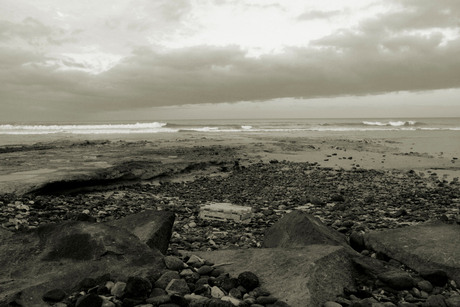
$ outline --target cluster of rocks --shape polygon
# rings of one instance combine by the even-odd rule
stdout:
[[[429,269],[419,272],[415,272],[400,262],[378,253],[365,250],[362,254],[370,257],[354,257],[353,262],[356,268],[361,274],[356,280],[356,284],[354,289],[344,289],[344,293],[339,296],[333,301],[324,302],[324,307],[331,307],[350,306],[359,307],[363,306],[384,307],[435,307],[439,306],[452,307],[460,306],[460,289],[455,281],[449,278],[445,270],[437,269]],[[381,257],[387,260],[379,259]]]
[[[283,306],[283,302],[275,299],[267,289],[246,287],[240,280],[225,273],[220,266],[201,260],[195,264],[192,259],[200,259],[197,255],[185,256],[183,251],[201,252],[234,249],[251,250],[255,249],[303,247],[313,244],[350,245],[360,253],[358,257],[351,257],[357,274],[354,286],[346,289],[336,300],[327,302],[324,306],[433,306],[459,306],[459,288],[447,269],[424,270],[406,259],[370,243],[366,234],[375,230],[398,229],[433,220],[455,225],[460,224],[460,183],[456,180],[448,182],[433,175],[426,177],[413,171],[381,171],[357,169],[348,171],[320,167],[316,164],[273,161],[267,164],[257,163],[244,167],[236,165],[228,176],[201,176],[192,181],[164,181],[160,183],[147,182],[117,187],[117,191],[101,189],[82,194],[60,195],[0,195],[0,221],[3,229],[35,231],[41,225],[69,220],[96,222],[109,225],[134,213],[150,209],[174,212],[177,218],[169,226],[171,241],[161,252],[169,254],[165,262],[169,271],[151,275],[128,275],[132,278],[118,278],[108,275],[93,279],[86,278],[70,296],[57,288],[43,296],[48,301],[54,300],[55,306],[94,306],[89,302],[96,301],[95,306],[129,306],[144,305],[185,306],[195,304],[199,306],[251,306],[266,305]],[[200,220],[198,216],[201,205],[210,201],[227,202],[253,207],[253,218],[249,224]],[[303,234],[282,236],[283,231],[290,228],[285,224],[284,229],[273,226],[295,210],[295,217],[302,211],[319,219],[308,231],[318,241],[293,243],[292,238],[306,236]],[[335,230],[330,240],[318,235],[317,228],[326,233],[326,228]],[[157,285],[164,273],[171,278],[162,285]],[[136,234],[134,227],[129,222],[126,228]],[[287,225],[306,224],[305,219]],[[141,297],[136,291],[144,288]],[[444,251],[441,245],[434,250]],[[107,254],[112,256],[113,250],[109,249]],[[120,251],[116,250],[115,256],[119,257]],[[274,239],[270,232],[278,234]],[[280,256],[271,250],[266,252]],[[318,226],[319,220],[325,225]]]
[[[290,306],[284,302],[270,295],[269,291],[261,287],[259,279],[254,273],[247,271],[241,273],[236,277],[232,277],[220,267],[195,255],[190,255],[181,259],[174,256],[168,256],[164,258],[166,270],[154,276],[147,278],[136,276],[130,277],[123,281],[112,280],[109,273],[98,278],[84,278],[75,288],[75,292],[68,296],[63,289],[52,289],[45,293],[41,299],[58,307],[74,306],[79,307],[95,306],[100,307],[131,307],[135,306],[150,307],[156,306],[173,307],[204,307],[208,306],[217,307],[248,306],[258,307],[267,306]]]
[[[347,235],[353,232],[403,227],[434,219],[440,219],[452,223],[460,223],[460,184],[457,179],[447,183],[435,176],[426,177],[413,171],[339,170],[319,167],[315,164],[305,163],[280,162],[276,163],[256,163],[246,167],[238,166],[227,176],[202,176],[193,181],[177,182],[147,183],[117,187],[117,191],[95,191],[83,194],[67,195],[28,195],[24,196],[10,195],[0,195],[0,224],[8,230],[34,228],[42,224],[72,219],[81,219],[83,214],[99,222],[113,220],[147,209],[173,210],[177,216],[172,239],[172,248],[191,250],[201,250],[260,246],[264,231],[285,214],[295,209],[302,210],[319,218],[327,225]],[[200,206],[210,201],[226,201],[253,208],[254,217],[249,225],[229,224],[223,225],[197,219]]]

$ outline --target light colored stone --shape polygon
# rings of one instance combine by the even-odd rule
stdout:
[[[201,258],[195,255],[191,255],[187,262],[186,263],[191,266],[196,267],[198,267],[204,265],[205,261]]]
[[[220,299],[221,298],[225,296],[225,294],[219,287],[215,286],[214,285],[211,289],[211,295],[212,297]]]
[[[189,302],[193,302],[206,301],[208,298],[204,296],[200,295],[199,295],[192,293],[193,294],[188,294],[184,295],[184,298]]]
[[[121,297],[123,296],[125,292],[126,284],[125,282],[116,282],[113,286],[110,293],[116,297],[120,298]]]
[[[235,306],[240,306],[242,303],[242,301],[238,299],[228,296],[224,296],[220,299],[223,301],[226,301],[231,303]]]

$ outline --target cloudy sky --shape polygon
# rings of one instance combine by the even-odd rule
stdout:
[[[146,120],[183,118],[320,117],[369,117],[460,116],[460,0],[282,0],[97,0],[64,1],[60,0],[3,0],[0,15],[0,122],[37,121]]]

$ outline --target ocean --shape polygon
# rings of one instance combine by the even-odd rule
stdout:
[[[365,118],[351,119],[336,118],[332,119],[251,119],[219,120],[173,120],[141,122],[125,122],[121,121],[90,123],[36,123],[32,124],[24,123],[0,123],[0,145],[25,144],[58,140],[87,139],[157,139],[163,136],[170,138],[172,134],[182,138],[202,136],[226,136],[230,137],[241,135],[289,135],[301,137],[333,137],[360,138],[385,138],[390,139],[413,138],[420,141],[415,141],[412,145],[426,147],[426,138],[430,139],[430,146],[437,146],[439,150],[460,151],[460,145],[454,141],[460,137],[460,118]]]

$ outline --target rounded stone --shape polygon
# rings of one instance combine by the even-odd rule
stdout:
[[[47,302],[59,302],[63,300],[66,296],[67,294],[61,289],[54,289],[47,292],[43,295],[42,299]]]
[[[431,282],[434,286],[438,286],[442,287],[447,283],[448,279],[447,273],[445,271],[441,270],[424,270],[420,272],[420,275],[425,279]]]
[[[392,288],[397,290],[408,289],[412,288],[414,284],[414,281],[412,277],[407,272],[395,271],[390,271],[378,275],[378,279],[385,283]]]
[[[155,283],[155,287],[163,289],[167,288],[166,287],[172,279],[180,279],[180,276],[178,272],[174,271],[166,271],[168,272],[163,273],[160,277]]]
[[[125,296],[129,298],[144,298],[148,297],[152,289],[152,285],[151,285],[150,281],[145,278],[139,277],[129,277],[127,282],[126,285],[125,292]]]
[[[126,286],[126,283],[122,282],[116,282],[111,289],[111,291],[110,291],[112,295],[118,298],[120,298],[124,295]]]
[[[428,298],[426,301],[427,306],[432,307],[446,307],[447,305],[443,295],[439,294],[437,295],[433,295],[429,297]]]
[[[338,303],[332,301],[328,301],[324,303],[323,306],[324,307],[342,307],[342,305]]]
[[[198,274],[203,275],[209,275],[214,269],[214,268],[208,265],[204,265],[197,269]]]
[[[446,303],[448,307],[460,307],[460,295],[453,295],[445,300]]]
[[[103,299],[99,296],[95,294],[90,294],[82,296],[78,299],[75,306],[78,307],[101,307],[101,306],[103,303]]]
[[[253,273],[249,271],[247,271],[240,273],[238,276],[238,280],[240,284],[241,285],[248,291],[250,291],[259,286],[259,280],[257,276]]]
[[[256,298],[256,303],[263,305],[267,305],[275,303],[277,300],[278,299],[272,296],[260,296]]]
[[[176,271],[180,271],[180,270],[184,269],[185,265],[182,260],[177,257],[173,256],[166,256],[164,259],[165,264],[168,269]]]
[[[363,234],[359,232],[353,231],[350,236],[349,239],[349,243],[352,248],[358,252],[362,252],[365,248],[364,238]]]
[[[433,286],[430,282],[426,280],[422,280],[417,283],[417,287],[421,290],[426,292],[429,293],[433,290]]]

